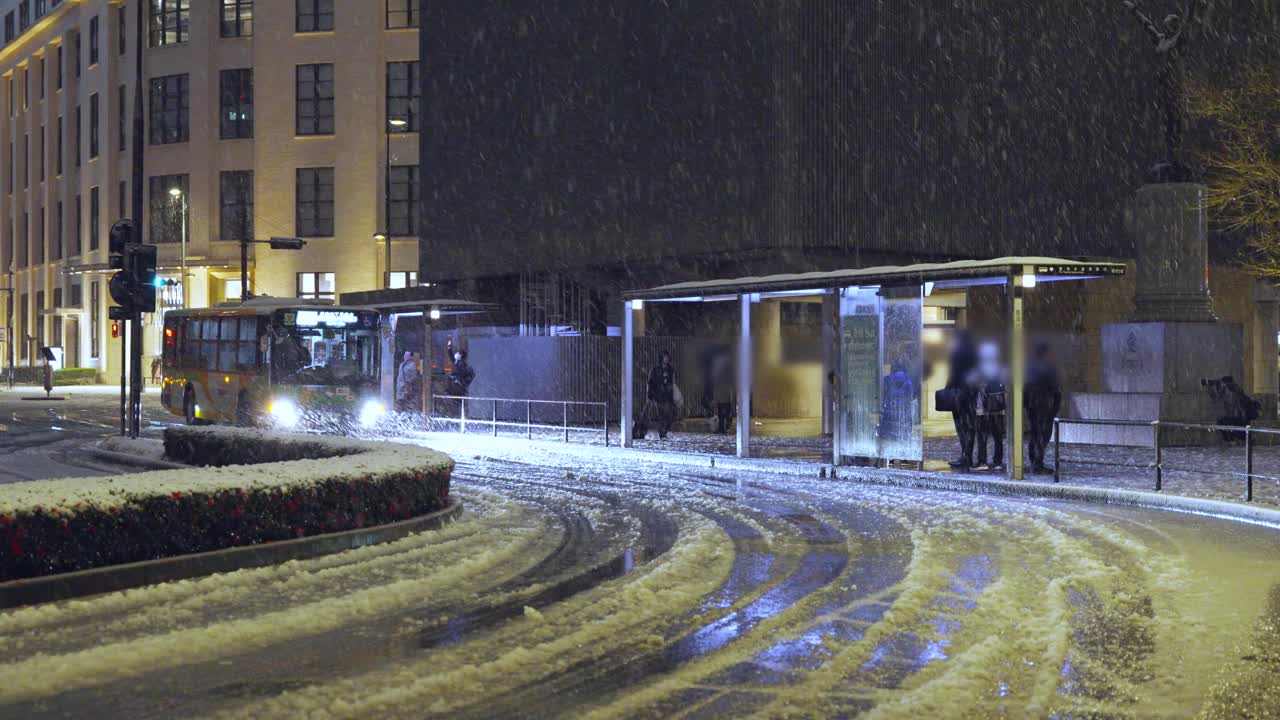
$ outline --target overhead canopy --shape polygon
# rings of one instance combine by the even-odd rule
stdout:
[[[420,311],[427,306],[443,315],[457,315],[487,312],[497,309],[495,305],[460,299],[432,297],[432,288],[425,286],[378,290],[341,294],[340,305],[365,307],[391,312],[401,310],[411,312]]]
[[[873,285],[978,280],[1031,273],[1040,281],[1076,279],[1123,275],[1127,267],[1122,263],[1107,261],[1081,260],[1029,256],[973,260],[813,272],[678,283],[649,289],[628,291],[622,295],[627,300],[697,300],[751,293],[802,291],[861,285]]]

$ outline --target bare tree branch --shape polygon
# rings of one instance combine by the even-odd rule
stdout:
[[[1123,5],[1132,12],[1157,44],[1163,43],[1166,37],[1157,24],[1132,0],[1123,0]]]

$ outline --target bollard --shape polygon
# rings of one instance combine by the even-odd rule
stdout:
[[[497,438],[498,431],[497,410],[497,406],[498,402],[496,399],[493,401],[492,414],[492,435]]]
[[[1162,452],[1159,421],[1152,421],[1152,426],[1154,439],[1155,461],[1155,491],[1162,491]]]
[[[567,443],[569,442],[568,410],[568,403],[562,404],[563,412],[564,434],[564,442]]]
[[[1246,489],[1245,498],[1247,502],[1252,502],[1254,493],[1254,458],[1251,426],[1245,427],[1245,439],[1244,443],[1245,447],[1246,463]]]
[[[466,399],[462,398],[460,401],[460,434],[466,435],[466,430],[465,409]]]
[[[602,426],[604,438],[604,444],[607,449],[610,445],[608,422],[609,414],[607,404],[603,408],[603,413]]]
[[[1062,460],[1061,459],[1060,436],[1060,429],[1061,425],[1059,419],[1055,417],[1053,429],[1054,437],[1054,477],[1053,481],[1055,484],[1060,482]]]
[[[531,401],[526,400],[526,421],[527,439],[532,439],[531,405]]]

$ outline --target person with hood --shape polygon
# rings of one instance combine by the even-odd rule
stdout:
[[[1026,414],[1028,441],[1028,459],[1031,465],[1031,473],[1044,474],[1051,472],[1045,465],[1045,453],[1052,436],[1054,420],[1061,409],[1062,393],[1059,375],[1049,344],[1041,342],[1034,347],[1031,360],[1028,364],[1025,382],[1023,403]]]
[[[476,373],[467,360],[467,351],[456,351],[453,357],[454,362],[448,376],[448,386],[449,394],[458,397],[467,397],[470,386],[475,379]]]
[[[647,382],[647,398],[653,409],[660,438],[665,439],[675,419],[675,391],[676,375],[669,351],[663,350],[660,355],[659,364],[652,368]]]
[[[896,361],[891,364],[890,373],[882,379],[881,408],[879,435],[882,445],[898,445],[911,441],[915,423],[915,408],[916,402],[915,384],[903,361]]]
[[[996,343],[988,341],[980,345],[978,351],[978,364],[973,374],[970,389],[973,396],[976,422],[976,470],[1000,470],[1004,468],[1004,447],[1007,403],[1006,386],[1006,372],[1000,361],[1000,350]],[[988,439],[992,446],[991,463],[987,464],[987,453]]]
[[[948,365],[948,378],[944,391],[949,395],[952,406],[953,421],[960,445],[960,457],[951,463],[952,468],[962,471],[969,471],[973,465],[973,455],[976,436],[976,419],[974,401],[969,385],[970,377],[977,365],[977,356],[972,336],[967,330],[959,330],[953,339]]]
[[[725,434],[730,431],[734,414],[736,381],[732,356],[729,351],[722,349],[713,355],[709,375],[714,414],[716,421],[716,434]]]

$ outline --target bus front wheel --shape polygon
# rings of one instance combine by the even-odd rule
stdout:
[[[196,406],[194,393],[189,386],[184,393],[183,405],[186,424],[193,426],[198,424],[198,419],[196,415]]]

